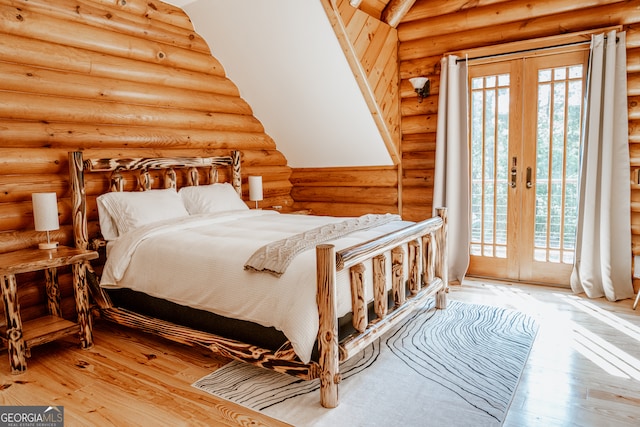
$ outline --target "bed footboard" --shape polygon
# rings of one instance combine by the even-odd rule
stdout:
[[[333,245],[325,244],[316,246],[317,272],[317,299],[320,323],[318,337],[321,391],[321,403],[324,407],[331,408],[338,406],[339,363],[347,360],[408,316],[414,307],[428,297],[435,296],[436,308],[446,308],[446,294],[448,290],[447,265],[447,212],[445,208],[439,208],[437,216],[361,244],[336,252]],[[339,342],[336,294],[336,274],[343,269],[350,269],[353,325],[357,332]],[[375,319],[369,320],[365,290],[364,262],[371,260],[372,269]],[[389,308],[386,279],[387,257],[390,257],[392,283],[390,287],[393,295],[393,305]]]

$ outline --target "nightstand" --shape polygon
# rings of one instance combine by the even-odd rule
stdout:
[[[26,371],[26,358],[30,356],[30,349],[36,345],[43,344],[68,335],[79,334],[82,348],[89,348],[93,345],[92,330],[86,278],[86,261],[98,258],[98,252],[61,246],[55,249],[27,249],[0,254],[0,284],[5,311],[6,324],[0,328],[0,339],[6,342],[11,370],[14,375]],[[39,271],[45,270],[47,300],[49,315],[28,321],[23,324],[20,314],[20,307],[18,302],[16,274]],[[63,318],[60,308],[60,295],[57,277],[57,267],[72,266],[74,291],[78,322],[74,323]]]

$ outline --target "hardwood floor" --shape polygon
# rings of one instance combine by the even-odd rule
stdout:
[[[462,287],[451,287],[450,297],[456,300],[511,308],[530,314],[538,320],[540,328],[504,425],[517,427],[534,426],[640,426],[640,310],[632,311],[633,299],[612,303],[603,298],[594,300],[575,295],[568,289],[544,287],[536,285],[516,285],[468,279]]]
[[[237,405],[218,399],[190,386],[193,382],[225,364],[229,360],[213,355],[210,351],[177,344],[129,329],[98,321],[94,328],[94,348],[82,351],[75,340],[65,339],[34,348],[25,373],[11,376],[5,350],[0,356],[2,363],[0,370],[0,405],[64,405],[65,426],[268,426],[282,426],[286,425]]]
[[[284,424],[238,406],[217,399],[190,386],[193,382],[227,362],[205,350],[183,346],[97,320],[94,333],[95,347],[89,350],[81,350],[73,339],[65,339],[34,348],[25,374],[11,376],[5,349],[0,355],[0,405],[64,405],[66,426],[280,426]],[[466,302],[501,306],[524,311],[539,320],[540,329],[504,426],[622,426],[640,425],[640,310],[632,311],[632,300],[611,303],[603,299],[589,300],[565,289],[474,280],[467,280],[463,286],[451,287],[450,298]]]

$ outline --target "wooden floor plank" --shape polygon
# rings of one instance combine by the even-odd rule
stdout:
[[[569,426],[640,425],[640,405],[637,399],[640,392],[640,378],[633,378],[634,368],[625,364],[619,365],[623,373],[618,376],[607,371],[607,360],[620,360],[620,355],[640,368],[640,342],[634,331],[640,332],[640,311],[632,311],[632,300],[610,302],[603,299],[588,299],[583,295],[575,296],[568,289],[485,281],[468,279],[463,286],[451,288],[450,298],[463,301],[511,308],[528,313],[537,319],[540,328],[504,425],[509,426]]]
[[[64,405],[66,426],[168,425],[173,426],[281,426],[285,424],[244,408],[216,398],[193,388],[190,384],[226,363],[227,359],[215,356],[207,350],[177,344],[97,320],[95,324],[94,347],[88,350],[80,349],[76,340],[71,337],[33,348],[26,373],[11,376],[6,351],[0,352],[0,405]],[[610,302],[603,299],[590,300],[573,294],[567,289],[466,279],[462,286],[452,287],[448,297],[455,300],[510,308],[525,312],[537,319],[540,329],[504,425],[508,427],[634,425],[640,424],[640,311],[631,310],[633,301]]]

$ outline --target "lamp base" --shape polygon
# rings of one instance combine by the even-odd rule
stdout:
[[[39,243],[38,246],[39,249],[56,249],[58,246],[58,242],[50,242],[48,243]]]

